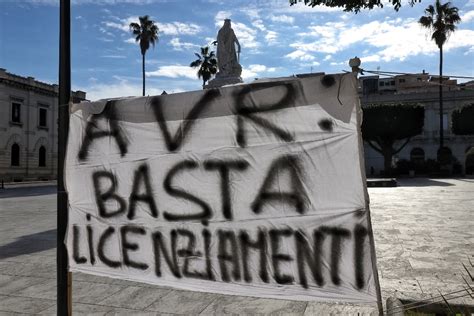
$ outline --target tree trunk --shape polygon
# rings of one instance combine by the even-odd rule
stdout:
[[[443,50],[441,45],[440,50],[439,73],[440,73],[439,92],[439,110],[440,128],[439,137],[440,135],[439,148],[439,149],[443,148],[444,144],[444,136],[443,115],[443,88],[442,84],[443,70]]]
[[[142,54],[142,78],[143,86],[142,95],[145,96],[145,54]]]
[[[386,148],[382,148],[384,160],[384,176],[391,176],[392,172],[392,160],[393,152],[392,147],[384,147]]]
[[[203,85],[202,86],[204,90],[205,88],[205,84],[206,82],[203,78]]]

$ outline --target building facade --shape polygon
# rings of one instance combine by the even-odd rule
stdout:
[[[381,78],[377,76],[370,76],[360,77],[360,96],[362,107],[371,104],[416,103],[423,105],[425,109],[425,115],[423,131],[420,135],[413,137],[406,147],[393,157],[394,163],[402,159],[416,163],[425,161],[429,159],[436,160],[439,147],[439,76],[432,76],[424,72],[418,74],[402,75],[389,78]],[[462,136],[454,135],[451,130],[451,115],[454,110],[466,104],[474,103],[474,82],[459,84],[455,81],[443,76],[443,114],[444,144],[452,153],[454,162],[461,166],[460,174],[465,174],[467,170],[472,170],[472,162],[474,157],[469,157],[474,151],[468,152],[474,145],[474,136]],[[384,168],[383,156],[366,144],[364,148],[367,174],[378,176]]]
[[[0,181],[21,181],[55,179],[57,174],[57,149],[58,137],[57,133],[58,109],[58,86],[48,84],[38,81],[31,77],[23,77],[9,73],[4,69],[0,68]],[[72,92],[73,102],[79,102],[86,99],[86,93],[81,91]]]

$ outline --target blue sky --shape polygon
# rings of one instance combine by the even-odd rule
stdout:
[[[158,45],[146,53],[147,83],[147,95],[159,94],[163,90],[175,92],[201,89],[202,82],[196,77],[196,71],[188,66],[195,58],[194,54],[200,47],[214,40],[224,18],[231,17],[233,27],[242,46],[241,61],[244,81],[250,81],[254,78],[287,76],[298,73],[317,72],[333,73],[348,69],[348,60],[356,55],[362,58],[364,69],[406,72],[419,72],[423,70],[436,74],[438,70],[438,50],[425,30],[416,23],[424,9],[435,0],[423,0],[412,8],[406,4],[397,13],[389,4],[383,8],[354,14],[324,7],[312,8],[300,5],[290,7],[287,0],[188,0],[72,0],[72,87],[87,92],[89,99],[134,95],[141,95],[141,57],[138,45],[133,41],[128,28],[129,23],[136,20],[138,16],[148,14],[160,28]],[[0,0],[0,67],[18,75],[34,77],[39,80],[51,83],[57,83],[58,64],[59,12],[58,0]],[[454,0],[463,21],[445,46],[445,74],[474,76],[474,0]]]

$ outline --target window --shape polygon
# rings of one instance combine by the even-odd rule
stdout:
[[[45,167],[46,165],[46,150],[44,146],[41,146],[39,149],[39,167]]]
[[[379,86],[383,87],[385,84],[385,82],[381,81],[379,82]]]
[[[42,107],[40,107],[39,110],[39,122],[38,126],[43,128],[47,127],[47,109]]]
[[[422,78],[418,77],[417,76],[417,81],[420,82],[422,81]]]
[[[16,123],[21,123],[21,103],[17,102],[12,102],[11,105],[11,122]]]
[[[395,85],[395,81],[393,79],[391,82],[390,80],[390,85],[393,86]]]
[[[11,147],[11,166],[19,166],[20,164],[20,147],[18,144],[14,143]]]
[[[399,83],[405,83],[405,79],[399,79]]]

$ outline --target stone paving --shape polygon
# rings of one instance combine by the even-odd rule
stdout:
[[[462,262],[467,262],[468,256],[474,263],[474,231],[473,227],[474,199],[474,179],[408,179],[399,181],[400,186],[396,188],[369,188],[380,281],[384,300],[391,296],[412,299],[421,299],[439,295],[438,290],[444,293],[462,289],[464,284]],[[55,188],[51,186],[30,184],[0,191],[0,316],[19,313],[51,315],[56,313],[56,282],[55,249],[56,203]],[[374,307],[301,302],[231,296],[183,291],[114,279],[73,273],[73,314],[116,315],[198,314],[207,315],[240,314],[311,315],[368,315],[374,312]],[[457,298],[456,303],[473,304],[473,300],[467,297]]]

